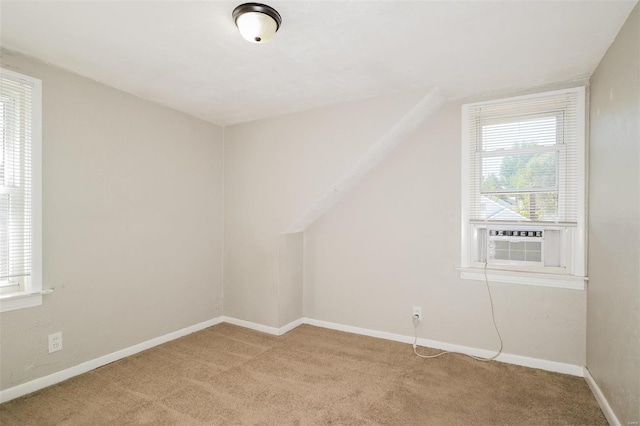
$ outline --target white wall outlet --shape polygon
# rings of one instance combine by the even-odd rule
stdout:
[[[62,332],[59,332],[51,334],[48,336],[49,348],[49,353],[60,351],[62,348]]]
[[[415,306],[413,307],[412,316],[416,316],[417,314],[418,320],[422,320],[422,311],[421,307],[417,307]]]

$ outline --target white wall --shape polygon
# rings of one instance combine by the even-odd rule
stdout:
[[[3,65],[44,80],[44,209],[45,287],[56,286],[42,307],[1,314],[2,389],[222,314],[222,236],[224,203],[224,315],[277,328],[299,315],[342,324],[406,335],[412,335],[411,306],[422,306],[424,317],[419,337],[486,349],[497,348],[486,290],[482,282],[461,280],[454,268],[460,263],[460,102],[449,103],[423,125],[304,234],[303,269],[300,256],[301,234],[283,238],[281,234],[424,96],[424,92],[405,93],[227,127],[223,136],[220,128],[19,55],[3,52]],[[492,283],[497,319],[508,353],[579,365],[585,364],[586,292]],[[53,355],[46,354],[46,334],[63,330],[65,350]]]
[[[640,422],[640,6],[636,5],[617,37],[598,66],[591,79],[591,92],[590,119],[591,123],[589,217],[589,277],[587,332],[587,367],[623,425]]]
[[[462,281],[454,268],[460,264],[460,102],[448,104],[394,151],[337,204],[304,232],[304,315],[316,319],[406,335],[412,335],[411,306],[423,306],[425,318],[420,337],[491,350],[499,345],[491,324],[489,301],[482,281]],[[365,101],[233,126],[225,130],[225,315],[270,326],[284,326],[278,299],[279,234],[303,211],[327,190],[377,140],[421,99],[424,92]],[[505,352],[578,365],[585,365],[586,291],[494,284],[496,317],[505,339]]]
[[[303,252],[304,232],[280,234],[279,256],[278,286],[277,290],[278,304],[278,325],[282,326],[286,325],[303,317],[303,279],[304,259]]]
[[[6,389],[144,341],[221,315],[222,245],[223,144],[221,128],[26,57],[2,50],[2,66],[43,80],[43,226],[44,288],[55,287],[55,292],[44,297],[43,306],[0,314],[0,389]],[[63,350],[52,354],[47,351],[47,334],[58,331],[63,332]]]
[[[461,102],[448,104],[396,150],[355,189],[305,232],[304,297],[305,315],[316,319],[405,335],[413,335],[412,306],[422,306],[424,319],[419,337],[484,349],[498,349],[499,343],[492,326],[488,296],[484,282],[461,280],[455,268],[460,262],[460,176]],[[502,284],[492,284],[497,323],[503,335],[505,352],[584,366],[585,354],[585,311],[586,295],[584,291]]]
[[[279,327],[283,325],[278,296],[280,235],[318,199],[335,182],[345,174],[367,149],[381,137],[424,97],[425,92],[415,92],[357,102],[233,126],[225,128],[225,248],[224,313],[228,316],[265,325]]]

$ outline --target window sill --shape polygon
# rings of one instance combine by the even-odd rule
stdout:
[[[512,271],[491,269],[487,269],[486,274],[489,282],[497,282],[514,284],[519,285],[527,285],[560,288],[578,290],[585,290],[588,277],[569,275],[556,274],[532,272]],[[480,268],[463,267],[459,268],[461,279],[485,281],[485,268]]]
[[[6,312],[26,308],[38,306],[42,305],[42,294],[46,294],[46,291],[37,293],[25,292],[19,292],[0,295],[0,312]]]

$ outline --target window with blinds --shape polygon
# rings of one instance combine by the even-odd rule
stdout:
[[[579,93],[572,91],[516,100],[468,105],[468,120],[470,180],[470,220],[487,221],[577,223],[578,207],[577,180],[578,111]]]
[[[463,241],[463,266],[477,266],[486,264],[496,268],[532,270],[583,274],[584,268],[584,219],[585,180],[584,175],[585,89],[583,87],[463,105],[463,191],[462,195]],[[535,244],[536,252],[529,253],[519,249],[535,243],[524,240],[521,234],[525,229],[540,235]]]
[[[33,193],[33,155],[34,140],[38,138],[39,123],[34,122],[39,119],[40,106],[35,104],[39,102],[40,96],[39,81],[19,74],[2,69],[0,76],[0,132],[1,136],[0,155],[0,294],[23,292],[33,290],[32,281],[34,254],[34,216],[32,199]]]

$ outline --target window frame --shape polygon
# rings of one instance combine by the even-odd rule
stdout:
[[[30,130],[31,142],[31,275],[12,289],[6,285],[0,293],[0,312],[4,312],[41,305],[42,301],[42,273],[42,84],[41,80],[4,68],[0,68],[0,77],[22,82],[32,87],[31,124]]]
[[[461,262],[459,270],[462,279],[481,280],[489,279],[496,282],[564,288],[583,290],[588,279],[586,275],[586,150],[586,87],[581,86],[571,88],[465,104],[462,106],[461,171]],[[482,195],[481,184],[482,179],[474,178],[471,172],[482,173],[482,167],[471,167],[471,156],[470,107],[474,106],[513,102],[569,93],[577,95],[576,149],[577,173],[576,191],[577,203],[577,220],[575,224],[560,222],[532,222],[528,225],[553,228],[562,227],[566,232],[570,266],[565,273],[556,268],[544,267],[527,269],[520,266],[506,266],[494,267],[479,265],[471,260],[476,249],[478,226],[527,225],[528,222],[487,220],[481,221],[470,219],[470,208],[473,202],[478,202]],[[566,161],[559,161],[556,169],[558,190],[558,196],[566,197],[567,191],[562,175],[566,172],[565,167]],[[563,143],[553,147],[559,152],[559,160],[566,157],[567,146]],[[565,206],[559,202],[558,207],[558,215]],[[476,155],[482,163],[482,150]],[[544,110],[537,110],[540,115],[546,114]],[[471,189],[475,190],[472,197]]]
[[[491,151],[485,151],[483,144],[482,131],[479,131],[480,142],[479,143],[480,149],[478,153],[478,172],[482,177],[483,171],[483,161],[485,158],[498,157],[505,157],[515,155],[531,154],[556,153],[555,174],[555,187],[537,188],[508,188],[511,190],[482,190],[482,179],[474,179],[473,183],[478,186],[474,188],[474,193],[476,197],[475,203],[479,203],[482,196],[489,197],[493,195],[503,194],[508,195],[542,193],[556,193],[558,200],[565,200],[567,192],[564,176],[566,172],[560,165],[566,163],[567,155],[566,145],[564,142],[564,138],[560,136],[564,118],[560,112],[537,112],[529,115],[541,118],[554,118],[556,127],[556,141],[561,140],[563,143],[556,143],[550,146],[539,146],[524,148],[498,149]],[[503,116],[499,118],[494,118],[482,124],[482,126],[488,125],[505,124],[515,123],[518,118],[522,119],[523,115],[513,115],[511,121],[509,116]],[[563,203],[558,202],[556,216],[563,217]]]

